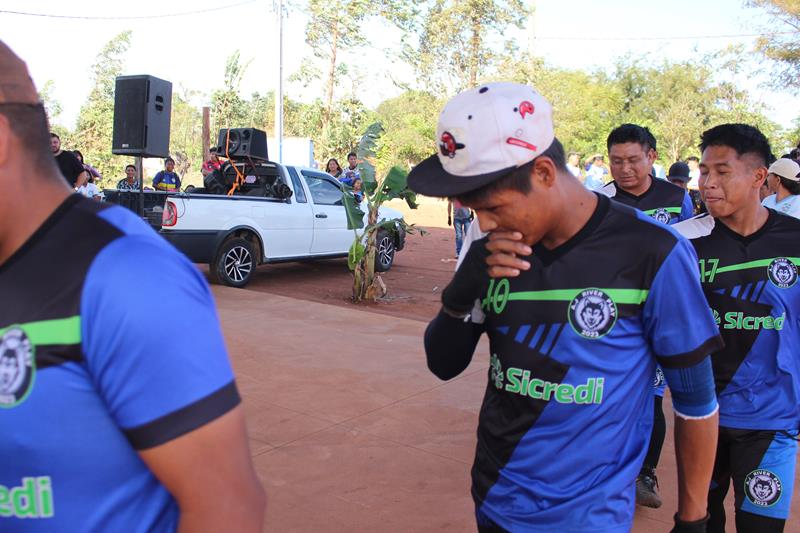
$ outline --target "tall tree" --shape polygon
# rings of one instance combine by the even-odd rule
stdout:
[[[800,84],[796,81],[800,75],[800,0],[748,0],[746,5],[764,9],[770,16],[772,22],[769,32],[758,39],[756,43],[756,49],[766,57],[777,62],[780,69],[778,73],[780,82],[787,88],[796,91],[800,90]]]
[[[73,138],[76,144],[67,148],[80,149],[84,156],[86,162],[97,168],[103,175],[106,180],[113,180],[114,175],[120,175],[127,158],[112,155],[110,149],[112,142],[115,78],[122,73],[124,62],[123,58],[130,46],[131,31],[124,31],[113,38],[106,44],[98,55],[91,69],[92,88],[86,102],[81,108]]]
[[[404,57],[415,69],[420,81],[426,89],[437,94],[457,92],[476,85],[479,79],[489,77],[501,54],[491,46],[493,40],[502,39],[509,27],[521,28],[530,11],[522,0],[430,0],[417,23],[417,42],[407,42],[404,49]],[[511,52],[517,53],[512,47]]]
[[[378,18],[388,21],[401,27],[406,28],[415,12],[414,4],[405,0],[308,0],[307,11],[310,17],[306,30],[306,41],[311,47],[316,58],[326,63],[324,75],[325,91],[323,105],[322,128],[327,128],[332,117],[334,104],[334,92],[338,78],[347,74],[343,68],[342,53],[367,44],[367,37],[362,28],[368,18]],[[314,71],[312,66],[304,66],[301,73],[296,76],[306,77]]]
[[[246,102],[240,95],[240,88],[242,80],[251,62],[242,63],[240,52],[238,49],[227,58],[224,71],[223,88],[212,92],[212,132],[222,128],[229,128],[244,127],[250,124]]]

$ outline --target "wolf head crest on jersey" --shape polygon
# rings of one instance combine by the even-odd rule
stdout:
[[[613,300],[604,292],[598,289],[585,289],[570,302],[568,314],[569,321],[575,332],[586,338],[591,339],[599,338],[607,334],[613,327],[616,322],[617,314],[617,307]]]
[[[11,328],[0,337],[0,408],[8,408],[16,406],[24,400],[32,386],[34,374],[33,348],[26,334],[20,328]]]
[[[751,472],[745,479],[745,491],[748,499],[754,504],[763,507],[768,507],[777,503],[781,496],[782,490],[782,485],[780,479],[774,473],[767,470],[759,469]]]
[[[790,259],[784,258],[775,258],[770,264],[768,268],[768,273],[770,281],[779,288],[787,288],[791,287],[796,283],[798,275],[797,267]]]

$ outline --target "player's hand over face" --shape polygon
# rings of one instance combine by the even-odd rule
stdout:
[[[522,242],[523,235],[518,232],[508,232],[502,231],[490,233],[486,247],[489,252],[486,262],[488,266],[488,273],[492,278],[517,277],[521,272],[530,269],[530,263],[519,256],[529,256],[532,252],[531,247]]]

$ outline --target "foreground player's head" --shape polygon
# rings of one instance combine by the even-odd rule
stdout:
[[[638,195],[645,191],[650,183],[650,176],[656,157],[656,140],[648,128],[633,124],[624,124],[611,131],[607,139],[607,148],[609,155],[610,171],[616,183],[624,190]]]
[[[767,166],[772,156],[769,142],[762,132],[755,127],[744,124],[721,124],[702,133],[700,147],[701,155],[699,187],[702,199],[711,215],[718,218],[728,217],[743,209],[757,207],[760,203],[759,191],[767,175]]]
[[[5,188],[14,176],[28,180],[33,176],[58,176],[50,146],[51,140],[45,111],[24,62],[4,43],[0,40],[0,178]],[[20,166],[27,168],[25,172],[17,171]]]
[[[482,231],[519,230],[530,242],[538,242],[567,208],[570,195],[566,190],[586,191],[567,169],[564,149],[553,133],[552,112],[550,104],[530,86],[502,82],[487,84],[460,94],[449,101],[440,115],[437,128],[438,152],[415,167],[408,176],[408,185],[418,193],[429,196],[454,198],[476,211]]]

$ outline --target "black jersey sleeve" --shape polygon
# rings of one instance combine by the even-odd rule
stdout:
[[[441,311],[431,322],[426,329],[424,339],[428,368],[438,377],[443,380],[448,380],[460,374],[470,364],[475,348],[484,329],[482,325],[450,316]]]

